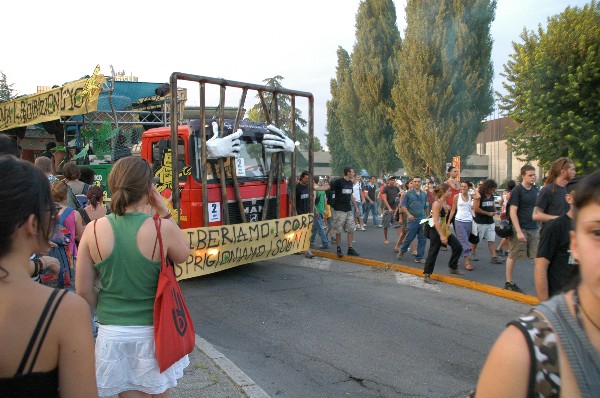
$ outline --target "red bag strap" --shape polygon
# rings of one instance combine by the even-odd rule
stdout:
[[[99,256],[101,260],[103,260],[102,255],[101,255],[99,247],[98,242],[96,231],[96,224],[97,220],[94,220],[93,228],[94,236],[98,253]]]
[[[153,217],[155,224],[157,232],[157,237],[155,242],[155,246],[153,252],[153,258],[154,256],[154,251],[156,247],[156,242],[157,240],[159,245],[160,259],[162,265],[165,261],[161,232],[161,221],[160,217],[157,212]]]

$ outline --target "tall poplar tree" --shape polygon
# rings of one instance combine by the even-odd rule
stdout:
[[[494,17],[496,0],[434,0],[426,2],[409,0],[406,7],[407,27],[402,50],[399,56],[400,67],[396,84],[392,95],[395,107],[390,111],[396,132],[395,146],[409,173],[421,173],[427,165],[438,175],[444,175],[445,163],[458,154],[464,158],[474,152],[477,134],[483,129],[482,120],[492,111],[493,99],[491,86],[493,75],[490,28]]]
[[[397,73],[397,53],[401,47],[400,35],[397,27],[395,6],[392,0],[365,0],[360,3],[356,18],[356,40],[350,62],[350,79],[342,89],[344,101],[341,101],[340,121],[343,127],[348,148],[361,167],[365,168],[371,174],[383,175],[383,173],[397,170],[401,163],[393,149],[393,128],[388,116],[388,110],[392,105],[391,92]]]
[[[331,100],[327,101],[327,133],[326,137],[331,159],[331,166],[333,174],[341,176],[345,166],[350,166],[358,168],[358,163],[346,147],[346,141],[340,115],[343,112],[341,103],[347,100],[341,90],[350,89],[353,96],[351,85],[346,85],[349,79],[350,74],[350,57],[347,51],[339,46],[337,51],[338,63],[336,70],[336,78],[330,81]]]
[[[0,102],[3,102],[10,101],[16,97],[16,91],[11,87],[15,84],[9,84],[7,81],[6,75],[1,71],[0,72]]]

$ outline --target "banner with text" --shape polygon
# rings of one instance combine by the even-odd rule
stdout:
[[[190,249],[190,255],[185,263],[175,264],[175,273],[178,280],[186,279],[209,274],[252,262],[280,257],[309,249],[313,220],[313,214],[306,214],[297,216],[280,219],[210,227],[192,228],[183,230],[188,240]]]
[[[85,114],[97,110],[98,98],[104,79],[104,75],[95,75],[91,77],[68,83],[62,86],[36,94],[20,97],[8,102],[0,103],[0,131],[44,122],[57,119],[61,117]]]

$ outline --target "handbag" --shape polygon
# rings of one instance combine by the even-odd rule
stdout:
[[[477,245],[480,241],[480,239],[478,233],[478,229],[477,224],[473,221],[472,220],[471,228],[471,232],[468,239],[469,243]]]
[[[161,222],[157,213],[154,220],[157,231],[157,240],[160,248],[161,268],[158,280],[158,284],[154,306],[154,333],[156,352],[156,357],[161,373],[186,355],[193,351],[195,343],[195,332],[193,323],[174,273],[174,267],[165,256],[160,229]]]

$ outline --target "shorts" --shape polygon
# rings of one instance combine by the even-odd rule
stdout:
[[[100,325],[95,347],[96,367],[96,376],[99,396],[112,396],[124,391],[133,390],[141,391],[147,394],[160,394],[177,385],[177,380],[183,377],[184,370],[189,364],[189,357],[185,356],[161,373],[155,356],[154,333],[154,326],[124,326]]]
[[[364,215],[363,207],[361,202],[356,202],[359,211],[359,215],[358,217],[359,219],[363,219]],[[354,216],[356,213],[356,208],[353,203],[354,202],[351,202],[351,206],[353,214]]]
[[[335,229],[336,233],[341,234],[345,232],[350,232],[354,231],[355,227],[355,223],[354,218],[355,214],[351,211],[346,212],[344,211],[334,211],[334,215]]]
[[[400,227],[399,223],[393,219],[393,214],[386,210],[382,217],[382,224],[384,228],[388,228],[393,227],[391,228],[396,228]]]
[[[495,228],[495,224],[493,223],[491,224],[475,224],[477,225],[478,235],[480,240],[486,239],[488,241],[494,242],[496,238]]]
[[[513,225],[512,229],[514,233],[509,237],[510,247],[509,258],[516,259],[531,259],[537,257],[537,251],[539,244],[539,230],[522,230],[525,236],[527,241],[523,242],[518,240],[516,232]]]

